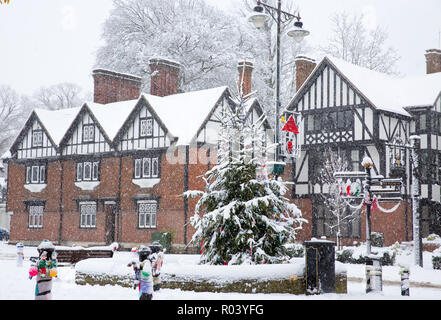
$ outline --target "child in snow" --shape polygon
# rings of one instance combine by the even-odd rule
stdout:
[[[133,261],[127,266],[132,266],[135,273],[134,290],[138,287],[140,300],[152,300],[153,296],[153,286],[152,267],[151,262],[149,259],[151,252],[150,248],[141,245],[138,251],[139,263]]]
[[[160,271],[163,263],[164,255],[164,251],[162,246],[158,241],[154,241],[150,246],[151,252],[152,250],[151,258],[152,264],[153,286],[154,291],[158,291],[160,288]]]
[[[52,278],[57,276],[57,256],[54,245],[49,240],[43,240],[37,248],[39,255],[39,257],[36,264],[32,265],[29,271],[29,275],[31,280],[35,275],[36,277],[35,300],[51,300],[52,298],[51,292],[52,288]]]

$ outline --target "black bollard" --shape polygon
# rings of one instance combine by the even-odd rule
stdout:
[[[335,243],[327,240],[315,240],[313,241],[308,241],[304,242],[305,250],[306,282],[306,286],[307,294],[334,293],[335,291]]]

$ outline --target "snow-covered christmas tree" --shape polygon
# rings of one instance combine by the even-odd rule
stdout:
[[[246,264],[279,263],[289,259],[286,245],[294,241],[297,232],[305,221],[301,216],[301,211],[284,196],[287,188],[284,182],[280,179],[269,178],[266,172],[266,156],[268,149],[275,146],[267,146],[263,124],[265,120],[263,116],[254,124],[246,121],[247,97],[243,97],[238,100],[236,110],[226,109],[223,116],[220,120],[222,125],[218,148],[218,164],[206,173],[204,177],[206,184],[206,191],[188,191],[185,196],[200,197],[195,209],[195,214],[191,217],[190,222],[196,231],[192,239],[193,243],[200,243],[201,253],[200,264]]]

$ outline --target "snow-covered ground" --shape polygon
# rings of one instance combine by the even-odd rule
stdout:
[[[424,268],[412,266],[413,256],[411,252],[403,251],[397,258],[397,263],[410,266],[410,297],[401,297],[399,270],[399,266],[383,267],[383,292],[366,294],[363,280],[365,269],[364,265],[346,265],[348,277],[348,294],[327,294],[310,296],[285,294],[255,294],[195,292],[166,289],[162,289],[154,294],[154,300],[376,300],[380,299],[395,300],[441,300],[441,270],[433,270],[431,263],[431,253],[424,252]],[[16,247],[0,241],[0,300],[34,300],[34,294],[35,280],[28,279],[28,271],[30,264],[29,257],[38,255],[35,247],[24,247],[25,260],[22,267],[16,267]],[[137,300],[138,296],[136,291],[130,288],[125,288],[117,286],[95,286],[87,285],[83,286],[75,284],[75,269],[70,266],[60,266],[58,270],[58,276],[54,281],[52,293],[54,300]],[[199,256],[191,255],[171,255],[165,254],[165,264],[196,264]],[[129,255],[129,252],[117,252],[116,255]]]

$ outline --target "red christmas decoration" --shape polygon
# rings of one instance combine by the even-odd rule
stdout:
[[[295,134],[299,134],[299,131],[294,119],[292,115],[291,115],[286,123],[282,129],[282,131],[287,131]]]

